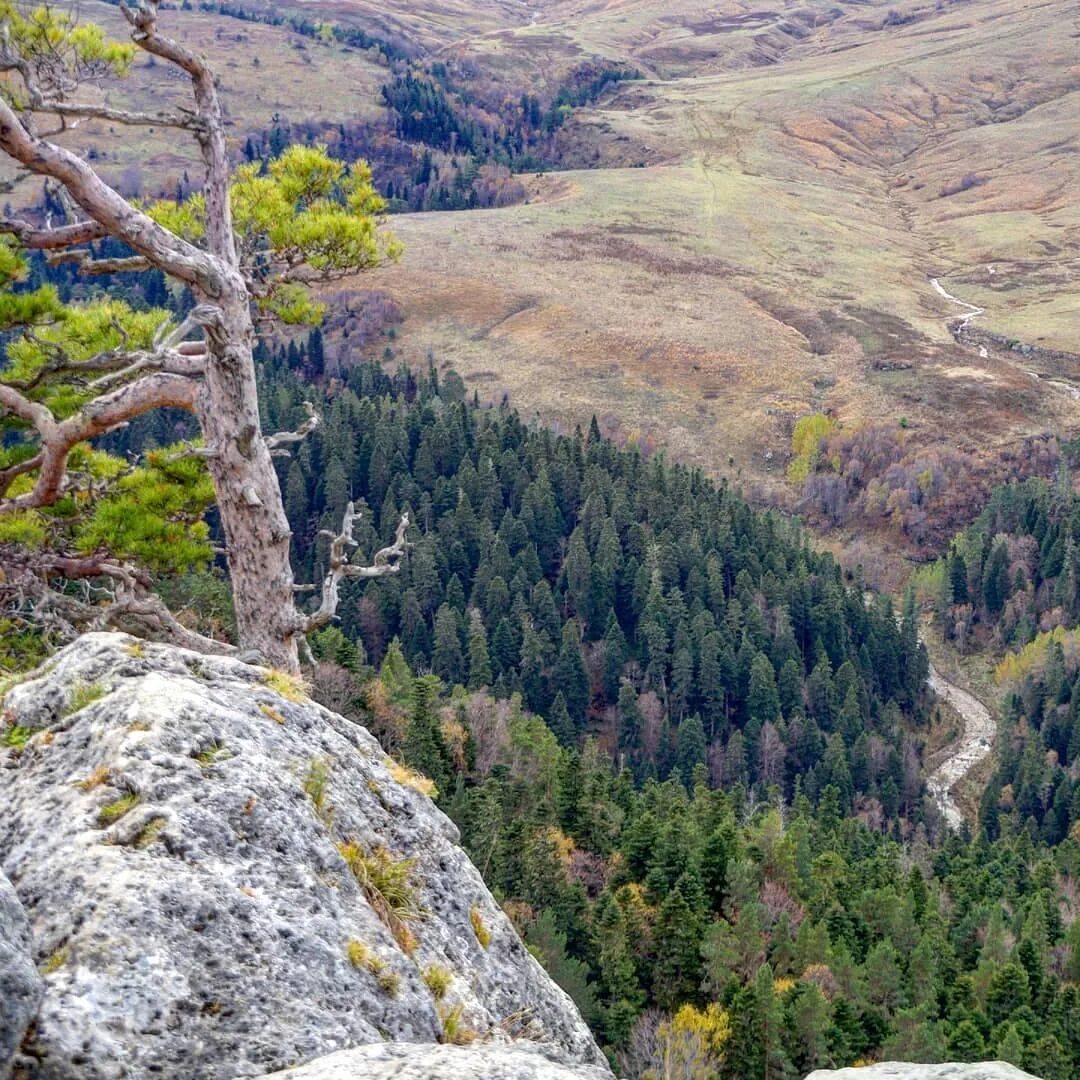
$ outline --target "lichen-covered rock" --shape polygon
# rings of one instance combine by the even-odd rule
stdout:
[[[207,657],[114,634],[92,634],[61,651],[40,673],[7,692],[1,705],[13,722],[34,732],[24,749],[0,754],[5,804],[0,860],[28,914],[47,988],[37,1018],[34,1075],[39,1080],[132,1080],[165,1074],[196,1080],[254,1076],[311,1061],[336,1050],[385,1041],[436,1043],[450,1026],[461,1034],[537,1039],[553,1060],[604,1067],[602,1057],[573,1004],[530,956],[458,843],[456,827],[389,761],[367,731],[297,694],[284,678],[230,659]],[[401,897],[388,900],[394,874],[407,880]]]
[[[1004,1062],[995,1061],[980,1063],[917,1064],[892,1062],[863,1067],[834,1070],[819,1070],[810,1074],[805,1080],[1039,1080],[1030,1074]]]
[[[30,931],[27,919],[13,887],[4,875],[0,872],[0,1080],[6,1080],[10,1076],[12,1060],[37,1012],[44,988],[43,982],[34,964]]]
[[[263,1080],[409,1080],[556,1080],[611,1080],[607,1068],[580,1064],[568,1065],[551,1058],[539,1047],[522,1041],[511,1045],[492,1043],[466,1046],[392,1043],[368,1046],[337,1052],[300,1067],[266,1076]]]

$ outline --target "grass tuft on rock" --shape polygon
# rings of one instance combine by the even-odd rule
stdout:
[[[0,746],[21,750],[26,746],[33,733],[31,729],[15,724],[10,724],[0,735]]]
[[[489,947],[491,940],[491,933],[484,922],[482,915],[478,907],[474,905],[470,910],[470,922],[478,942],[485,950]]]
[[[308,699],[307,688],[303,680],[298,677],[277,669],[268,669],[263,677],[264,685],[290,702],[299,703]]]
[[[447,969],[437,965],[432,965],[423,970],[422,976],[423,981],[436,1001],[442,1001],[453,980],[453,974]]]
[[[104,697],[108,690],[99,682],[89,683],[81,682],[74,685],[64,712],[64,717],[71,716]]]
[[[219,762],[226,760],[232,756],[230,751],[221,743],[215,740],[209,746],[195,754],[194,758],[201,768],[206,769]]]
[[[463,1021],[463,1007],[460,1003],[451,1008],[440,1007],[437,1011],[442,1025],[442,1032],[439,1038],[440,1043],[456,1045],[467,1045],[477,1039],[477,1032],[465,1025]]]
[[[304,778],[303,787],[319,819],[329,826],[334,816],[333,809],[329,801],[328,794],[331,773],[331,763],[326,759],[315,758],[310,761]]]
[[[68,962],[69,954],[67,947],[61,947],[53,952],[40,967],[40,974],[47,976],[56,972]]]
[[[103,806],[98,813],[97,820],[100,828],[106,828],[114,824],[135,807],[140,801],[140,796],[134,792],[127,792],[116,800]]]
[[[434,781],[404,764],[392,760],[387,767],[394,780],[400,784],[433,799],[438,796],[438,790]]]
[[[338,850],[370,904],[390,931],[403,951],[411,955],[418,944],[409,924],[423,919],[426,913],[419,901],[414,876],[415,858],[396,858],[384,847],[378,846],[368,852],[354,840],[338,843]]]

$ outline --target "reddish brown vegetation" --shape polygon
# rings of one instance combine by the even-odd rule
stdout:
[[[993,487],[1010,479],[1053,476],[1060,459],[1058,440],[1050,435],[1026,438],[991,455],[976,448],[956,449],[945,446],[922,446],[901,429],[881,424],[870,424],[854,430],[841,430],[824,440],[817,470],[808,477],[803,488],[800,510],[817,523],[830,527],[853,526],[873,531],[887,530],[914,555],[924,557],[941,551],[950,538],[981,511]]]

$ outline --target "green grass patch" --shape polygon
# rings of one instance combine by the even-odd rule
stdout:
[[[69,697],[63,716],[70,716],[81,711],[105,696],[108,691],[100,682],[89,683],[81,682],[74,686]]]
[[[114,824],[140,803],[140,796],[134,792],[128,792],[100,809],[97,818],[100,827],[106,828]]]

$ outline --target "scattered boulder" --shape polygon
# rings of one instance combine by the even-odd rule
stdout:
[[[810,1074],[805,1080],[1039,1080],[1030,1074],[1004,1062],[995,1061],[980,1063],[915,1064],[892,1062],[863,1067],[834,1070],[819,1070]]]
[[[423,792],[424,781],[393,763],[364,729],[310,701],[289,677],[231,660],[101,633],[84,636],[4,695],[0,708],[27,736],[24,746],[0,751],[5,801],[0,859],[29,918],[46,987],[32,1038],[25,1045],[31,1080],[132,1080],[181,1074],[188,1080],[260,1076],[370,1043],[382,1054],[396,1043],[474,1042],[465,1052],[498,1060],[520,1047],[539,1075],[610,1076],[602,1055],[571,1000],[529,954],[459,844],[457,830]],[[429,1046],[422,1053],[458,1061],[458,1051]]]
[[[34,964],[31,936],[27,919],[13,887],[6,877],[0,872],[0,1080],[6,1080],[11,1074],[12,1061],[35,1017],[44,991],[44,983]]]
[[[391,1076],[396,1080],[554,1080],[610,1080],[610,1072],[605,1068],[581,1064],[569,1066],[547,1056],[540,1047],[521,1043],[512,1045],[486,1044],[461,1047],[452,1045],[389,1043],[341,1051],[299,1067],[267,1076],[262,1080],[383,1080]]]

